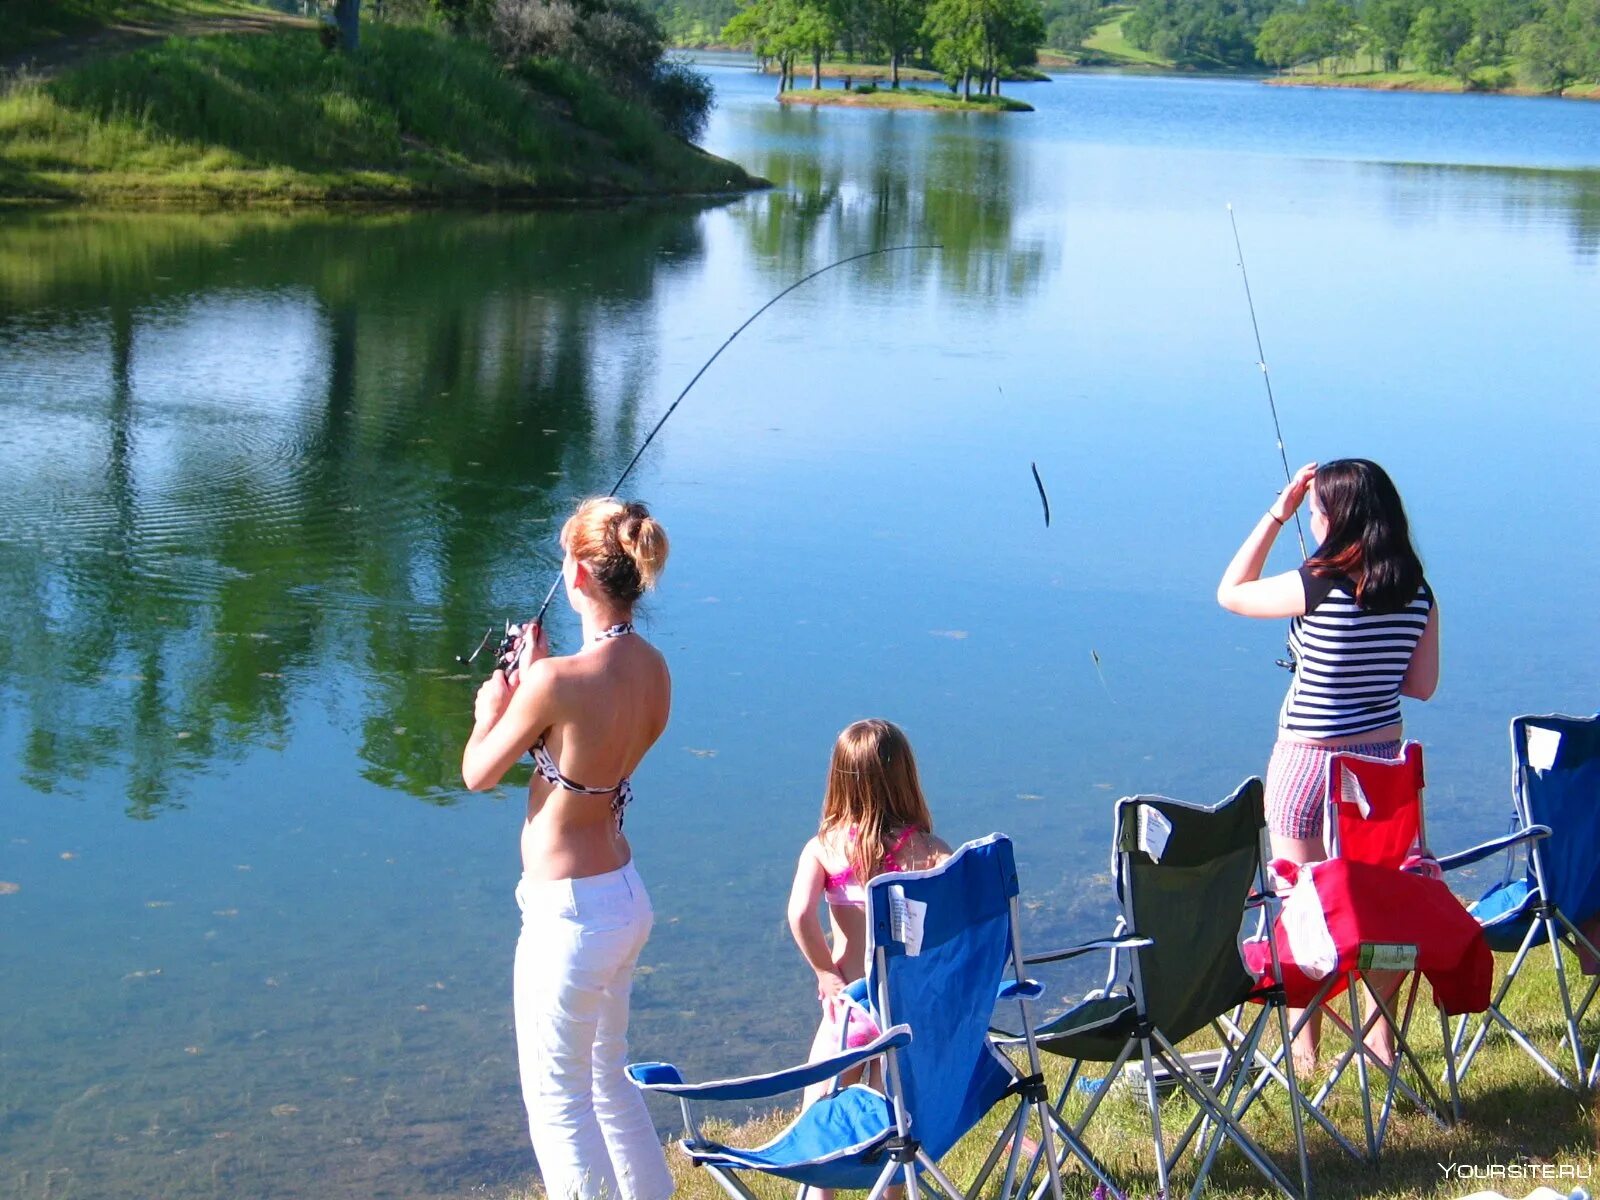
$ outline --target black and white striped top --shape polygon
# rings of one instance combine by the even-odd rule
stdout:
[[[1356,601],[1354,583],[1348,577],[1319,577],[1303,565],[1299,570],[1306,596],[1306,614],[1292,621],[1289,644],[1296,665],[1294,678],[1280,713],[1279,729],[1310,738],[1338,737],[1372,731],[1401,721],[1399,688],[1435,601],[1425,580],[1414,599],[1400,611],[1384,613],[1363,610]]]

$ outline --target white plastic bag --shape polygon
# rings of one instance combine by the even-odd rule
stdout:
[[[1274,859],[1268,867],[1276,877],[1289,886],[1281,907],[1280,924],[1285,933],[1293,960],[1303,974],[1309,978],[1320,980],[1334,971],[1338,964],[1338,949],[1329,930],[1321,902],[1314,885],[1312,864],[1297,864],[1285,859]]]

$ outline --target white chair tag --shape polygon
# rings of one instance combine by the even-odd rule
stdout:
[[[1171,822],[1158,810],[1147,804],[1140,806],[1138,818],[1138,847],[1149,855],[1152,860],[1159,862],[1166,847],[1172,831]]]
[[[890,927],[893,938],[902,944],[908,956],[920,956],[924,933],[924,926],[927,903],[907,898],[903,886],[893,884],[890,888]]]

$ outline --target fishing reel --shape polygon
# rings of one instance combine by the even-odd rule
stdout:
[[[519,665],[525,644],[529,637],[536,637],[540,626],[537,622],[515,623],[508,620],[493,652],[491,672],[497,669],[503,671],[508,678]],[[455,655],[456,662],[465,665],[471,665],[495,638],[496,630],[491,625],[475,650],[467,656]]]

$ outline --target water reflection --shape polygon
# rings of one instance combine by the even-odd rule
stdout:
[[[1382,169],[1395,211],[1405,217],[1436,212],[1446,196],[1454,206],[1460,206],[1464,195],[1472,198],[1478,206],[1496,215],[1508,227],[1555,218],[1567,227],[1573,257],[1591,262],[1600,256],[1600,170],[1542,170],[1438,164],[1383,164]]]
[[[758,256],[781,272],[797,273],[818,259],[837,258],[863,247],[928,242],[944,246],[930,267],[942,291],[964,299],[987,301],[1024,297],[1038,288],[1048,265],[1045,240],[1035,231],[1022,232],[1020,209],[1028,193],[1027,152],[986,124],[941,122],[930,129],[926,113],[843,114],[847,120],[866,115],[867,121],[828,125],[842,114],[815,108],[772,105],[748,115],[756,148],[751,167],[774,183],[774,190],[751,197],[737,210]],[[858,270],[864,280],[890,280],[905,265],[885,258],[865,261]]]
[[[442,669],[481,617],[527,595],[530,574],[548,564],[552,497],[587,488],[636,437],[636,410],[652,354],[650,297],[662,278],[693,264],[703,253],[695,211],[681,208],[624,214],[353,220],[240,217],[31,217],[0,228],[0,319],[9,348],[0,377],[11,435],[0,446],[8,487],[0,508],[0,569],[7,617],[0,660],[26,718],[22,776],[31,787],[54,792],[109,762],[126,764],[128,813],[147,817],[174,803],[177,776],[285,739],[297,679],[336,660],[366,692],[360,746],[368,777],[426,798],[448,802],[464,685]]]

